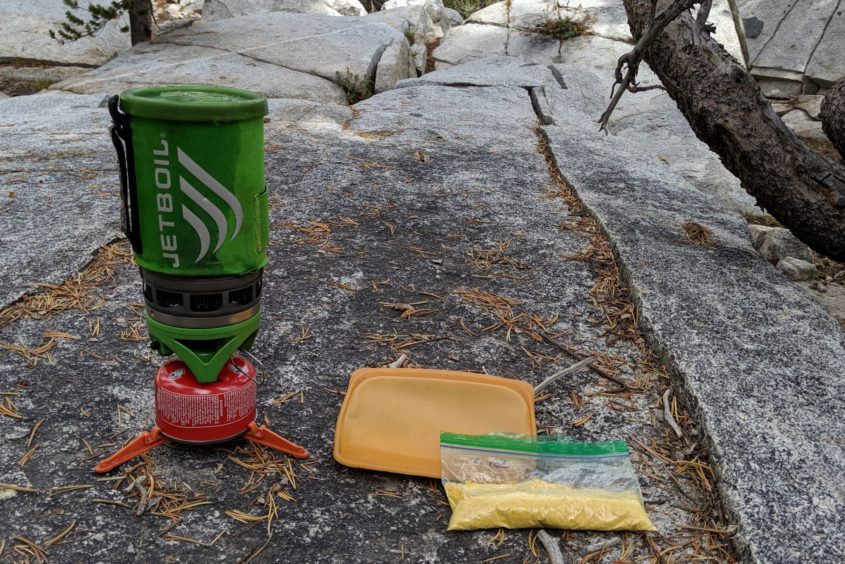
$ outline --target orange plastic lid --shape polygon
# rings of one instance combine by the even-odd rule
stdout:
[[[481,374],[423,369],[379,368],[357,370],[352,376],[337,422],[334,445],[334,457],[339,463],[349,466],[412,475],[440,478],[440,433],[444,431],[463,434],[483,434],[497,432],[536,435],[533,388],[525,382]]]

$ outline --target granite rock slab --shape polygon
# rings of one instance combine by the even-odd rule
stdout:
[[[477,88],[445,88],[441,85],[428,83],[408,86],[412,81],[405,81],[406,87],[391,90],[371,99],[356,104],[355,108],[364,112],[352,125],[363,133],[374,131],[395,131],[389,138],[390,142],[402,146],[411,142],[407,135],[419,135],[414,131],[421,127],[430,138],[481,146],[492,155],[506,152],[513,147],[514,139],[501,133],[519,123],[536,125],[537,117],[532,107],[528,93],[523,88],[493,86]],[[506,116],[496,116],[505,107],[509,109]],[[445,101],[439,98],[448,91],[448,97]]]
[[[821,106],[824,99],[824,95],[800,95],[794,107],[804,111],[812,118],[816,120],[820,120]]]
[[[796,109],[782,116],[783,122],[795,133],[800,137],[816,141],[823,141],[828,142],[828,139],[823,130],[821,122],[812,118],[804,111]]]
[[[505,51],[506,56],[519,57],[535,61],[542,62],[557,60],[560,56],[562,50],[566,47],[565,43],[555,39],[549,38],[541,34],[523,31],[516,29],[509,29],[509,33]]]
[[[788,100],[801,95],[804,90],[804,84],[802,80],[782,79],[774,79],[766,77],[764,73],[769,69],[762,69],[752,68],[752,73],[755,77],[763,95],[770,99],[777,100]]]
[[[493,3],[473,13],[468,16],[465,23],[472,23],[484,25],[494,25],[507,28],[509,25],[509,12],[507,3],[503,1]]]
[[[173,44],[213,48],[243,55],[264,62],[335,81],[338,75],[350,74],[374,81],[377,66],[385,49],[394,42],[406,41],[404,35],[386,24],[362,18],[341,18],[277,12],[271,12],[206,23],[197,24],[188,29],[174,32],[163,37],[160,42]]]
[[[753,247],[760,253],[762,257],[774,264],[784,258],[791,257],[812,263],[813,255],[808,246],[799,240],[788,230],[784,228],[759,225],[750,225],[749,229],[751,234]]]
[[[572,64],[589,67],[595,70],[597,74],[609,73],[608,77],[612,77],[618,58],[630,51],[631,46],[623,42],[596,36],[581,36],[562,42],[558,58],[548,61],[551,63]]]
[[[285,12],[314,14],[318,15],[337,16],[342,15],[322,0],[206,0],[202,12],[202,19],[207,22],[217,21],[259,13],[264,13],[280,11]]]
[[[420,5],[409,5],[375,12],[369,15],[367,19],[384,23],[405,35],[411,44],[408,53],[413,62],[415,70],[412,76],[416,76],[425,72],[428,50],[427,45],[443,37],[445,33],[443,25],[434,23],[425,7]],[[451,23],[447,22],[445,29],[451,28]]]
[[[403,34],[407,32],[419,35],[424,44],[444,36],[445,31],[438,25],[434,24],[428,12],[421,6],[415,6],[406,6],[383,10],[370,14],[366,19],[384,23]]]
[[[649,157],[649,162],[667,165],[685,178],[698,189],[717,198],[725,205],[742,213],[756,215],[762,213],[751,196],[743,190],[739,181],[721,163],[717,155],[696,138],[685,119],[667,94],[657,91],[647,91],[636,95],[623,97],[610,121],[609,128],[611,135],[642,139],[641,153]],[[451,84],[470,84],[480,86],[518,86],[535,90],[534,94],[548,123],[554,123],[556,110],[574,102],[568,97],[558,97],[563,85],[570,88],[564,75],[552,75],[550,69],[558,65],[540,63],[530,58],[490,57],[463,64],[459,67],[435,71],[422,76],[419,80],[426,83]],[[592,80],[572,85],[580,91],[575,103],[581,111],[597,120],[606,107],[606,95],[612,83],[613,55],[618,49],[619,55],[625,52],[625,44],[598,37],[583,37],[571,41],[585,44],[595,51],[602,50],[606,56],[588,61],[589,67],[582,66],[572,52],[562,51],[561,57],[568,59],[565,68],[588,69],[594,72]],[[642,84],[656,83],[657,77],[643,64],[641,70]],[[413,82],[400,82],[397,87],[403,87]]]
[[[749,54],[752,75],[766,78],[767,84],[773,79],[793,82],[779,85],[768,84],[764,90],[776,96],[789,97],[801,94],[814,94],[819,88],[826,89],[845,76],[845,58],[841,57],[845,42],[845,11],[838,0],[813,1],[809,0],[738,0],[737,5],[739,17],[745,22],[747,47]],[[779,73],[787,73],[792,76],[778,76]]]
[[[845,559],[845,498],[841,476],[845,475],[845,444],[839,439],[845,432],[845,338],[827,311],[752,250],[745,221],[700,192],[667,168],[638,163],[641,144],[632,138],[598,135],[575,108],[581,80],[571,69],[560,69],[572,87],[558,94],[572,98],[573,104],[561,106],[557,125],[545,127],[559,168],[611,238],[640,308],[640,321],[655,348],[674,371],[677,386],[704,427],[724,509],[738,528],[734,540],[743,561],[774,563],[827,562]],[[715,242],[710,245],[693,245],[685,237],[680,224],[691,221],[710,228]]]
[[[505,3],[501,11],[505,17],[505,21],[497,25],[505,25],[512,29],[517,29],[527,31],[532,30],[546,21],[556,19],[558,16],[563,17],[562,12],[558,10],[557,2],[552,2],[545,0],[513,0],[509,3]],[[582,17],[577,19],[586,19],[588,14],[584,13]]]
[[[358,0],[325,0],[330,8],[334,10],[343,16],[366,16],[368,13],[361,2]]]
[[[80,95],[56,92],[7,98],[0,101],[0,182],[3,188],[0,198],[0,254],[3,258],[3,267],[0,271],[0,304],[5,305],[38,288],[37,283],[59,283],[85,265],[99,247],[119,237],[119,183],[116,158],[107,131],[110,119],[101,95]]]
[[[94,36],[63,44],[49,37],[48,30],[58,28],[61,22],[65,21],[65,13],[68,9],[61,0],[32,0],[25,2],[13,0],[0,0],[0,19],[3,23],[0,35],[0,60],[17,59],[72,65],[95,66],[103,63],[130,46],[129,34],[120,31],[121,24],[116,21],[109,22],[103,29]],[[82,0],[79,5],[86,6],[88,2]]]
[[[92,69],[85,67],[60,65],[62,66],[20,66],[10,65],[8,66],[0,66],[0,80],[4,80],[12,83],[19,82],[28,82],[55,83],[66,79],[80,75]]]
[[[503,557],[532,558],[525,532],[508,532],[501,547],[490,542],[491,532],[445,533],[446,501],[431,481],[344,468],[331,459],[333,428],[349,374],[356,368],[394,361],[397,351],[372,336],[431,335],[437,339],[407,350],[417,365],[484,371],[538,383],[555,367],[530,361],[518,346],[541,347],[526,336],[483,333],[497,317],[457,298],[455,288],[473,286],[519,299],[520,311],[560,314],[553,328],[587,348],[633,360],[638,353],[625,341],[610,343],[587,295],[598,278],[586,261],[566,260],[590,242],[582,232],[556,227],[574,216],[548,193],[555,188],[547,167],[559,168],[610,237],[640,307],[642,327],[676,377],[675,390],[687,399],[711,451],[724,507],[739,527],[736,539],[743,558],[765,562],[824,562],[841,557],[843,448],[845,340],[824,311],[752,250],[744,221],[662,164],[641,159],[642,139],[598,134],[595,120],[607,97],[594,95],[596,75],[574,66],[501,59],[435,72],[350,107],[296,100],[271,100],[266,132],[271,224],[261,330],[254,352],[263,362],[259,409],[277,431],[310,448],[311,471],[294,464],[300,479],[292,503],[282,504],[269,542],[263,526],[238,528],[224,511],[246,508],[262,491],[242,492],[250,473],[231,461],[232,448],[162,448],[153,453],[158,477],[208,495],[213,504],[192,510],[172,533],[207,542],[224,532],[210,547],[166,539],[160,532],[170,521],[91,501],[126,499],[106,482],[92,482],[84,439],[98,445],[117,430],[121,439],[149,426],[154,401],[149,379],[159,362],[144,343],[121,340],[141,291],[136,269],[128,264],[98,291],[104,303],[98,310],[66,312],[48,320],[25,320],[0,329],[0,339],[38,345],[47,329],[85,337],[59,341],[52,360],[32,367],[15,354],[0,350],[0,390],[19,389],[24,422],[2,420],[8,448],[0,449],[0,482],[48,488],[91,482],[94,487],[55,498],[21,493],[0,501],[0,521],[6,532],[44,541],[77,519],[75,533],[49,551],[56,561],[153,561],[165,556],[176,561],[247,559],[261,545],[268,561],[372,562],[377,561],[466,562]],[[13,156],[0,170],[28,190],[47,162],[61,165],[47,187],[81,202],[102,180],[114,188],[107,196],[116,225],[116,168],[105,128],[109,119],[94,97],[55,92],[0,102],[0,122],[30,136],[0,142]],[[586,372],[559,384],[558,397],[536,404],[541,426],[583,440],[654,434],[651,406],[643,397],[636,411],[606,409],[594,374]],[[661,531],[691,518],[671,502],[679,495],[671,484],[642,475],[643,492]],[[530,278],[517,269],[500,277],[481,277],[468,256],[504,240],[514,261],[530,265]],[[381,303],[423,299],[437,310],[432,316],[405,319]],[[590,394],[587,425],[569,425],[578,414],[566,397],[574,386]],[[713,245],[693,246],[679,225],[693,220],[713,230]],[[326,245],[303,240],[300,229],[315,222],[332,226]],[[19,466],[33,422],[44,417],[32,463]],[[553,160],[539,151],[538,125],[547,118]],[[86,219],[91,232],[103,233],[107,216],[73,208]],[[576,554],[615,536],[577,534]],[[68,164],[87,167],[74,191]],[[25,209],[29,222],[44,210],[40,202]],[[54,142],[31,153],[31,147],[65,130]],[[303,401],[273,401],[299,391]],[[95,321],[102,330],[95,341],[88,337]],[[76,241],[75,231],[49,227]],[[56,153],[77,145],[81,152]],[[495,84],[497,65],[504,84]]]
[[[845,76],[845,31],[845,6],[840,2],[838,8],[832,13],[824,33],[813,54],[807,66],[805,73],[808,78],[822,87],[829,88],[836,82]]]
[[[786,257],[777,262],[776,268],[792,281],[803,281],[813,279],[817,273],[817,267],[811,262],[791,257]]]
[[[519,347],[542,347],[524,335],[482,332],[497,317],[453,294],[458,287],[478,287],[518,299],[525,311],[560,315],[552,330],[577,334],[580,346],[634,359],[638,353],[628,342],[605,343],[604,329],[590,320],[596,311],[586,295],[597,277],[586,262],[563,259],[588,245],[586,234],[556,229],[558,221],[572,219],[561,201],[547,197],[554,186],[534,133],[538,121],[526,90],[514,87],[466,88],[423,85],[383,93],[353,107],[271,99],[266,134],[271,223],[269,264],[264,274],[262,329],[253,352],[262,362],[258,410],[278,432],[310,449],[306,467],[291,461],[298,478],[293,502],[280,502],[269,542],[265,525],[243,527],[225,512],[235,510],[259,512],[253,503],[279,476],[263,478],[256,491],[245,487],[252,473],[232,461],[241,442],[214,448],[162,447],[151,453],[159,485],[172,484],[211,501],[186,513],[171,534],[203,541],[207,545],[178,542],[160,534],[171,520],[91,500],[125,501],[124,493],[90,475],[93,462],[81,439],[98,446],[118,432],[116,442],[149,426],[154,402],[150,379],[161,359],[152,355],[145,341],[120,340],[121,333],[138,318],[130,306],[142,298],[136,267],[126,263],[96,293],[104,302],[97,310],[64,312],[48,320],[25,320],[0,329],[3,342],[39,343],[47,329],[82,337],[76,340],[61,339],[52,351],[53,359],[31,367],[20,356],[0,350],[0,390],[22,389],[17,401],[25,420],[2,419],[4,446],[0,453],[0,482],[36,486],[41,494],[12,494],[0,487],[0,529],[3,537],[21,535],[42,543],[76,519],[73,535],[48,550],[53,561],[227,561],[246,558],[263,546],[260,560],[300,562],[473,562],[509,554],[521,559],[531,557],[527,531],[508,532],[502,546],[490,542],[491,532],[446,533],[448,507],[436,481],[346,468],[332,460],[333,430],[348,378],[354,369],[394,361],[395,350],[370,335],[428,334],[438,338],[406,350],[417,365],[483,371],[538,383],[555,367],[546,363],[537,368]],[[646,398],[635,398],[639,410],[623,414],[607,408],[603,399],[589,399],[577,415],[567,398],[570,386],[594,394],[606,388],[592,372],[574,373],[535,408],[541,425],[561,429],[576,417],[593,414],[587,425],[571,428],[572,436],[585,441],[626,433],[638,436],[654,432]],[[501,276],[486,278],[468,259],[470,252],[510,240],[508,256],[529,268],[496,267]],[[380,302],[431,300],[434,315],[406,319]],[[330,246],[303,242],[297,228],[316,221],[331,223]],[[18,464],[34,419],[43,417],[35,458],[22,468]],[[644,494],[658,503],[672,495],[672,485],[643,478]],[[49,499],[45,491],[60,485],[91,483],[94,487]],[[579,552],[617,535],[581,533],[576,546]],[[680,521],[685,515],[665,502],[666,513],[654,515],[661,527]],[[291,392],[301,392],[303,400],[276,401]],[[302,326],[310,328],[311,337],[297,342]],[[94,323],[101,329],[98,337],[89,337]],[[461,329],[460,322],[475,330],[475,337]]]
[[[825,32],[828,23],[838,6],[839,0],[798,0],[791,10],[778,25],[777,31],[752,62],[753,67],[780,69],[803,73]]]
[[[622,2],[603,0],[568,0],[558,3],[560,9],[554,12],[554,16],[569,17],[576,21],[585,20],[589,25],[590,33],[609,39],[631,43],[633,42],[627,20],[627,15]]]
[[[644,151],[667,165],[699,190],[716,198],[725,206],[746,215],[761,215],[765,213],[756,205],[756,200],[743,189],[740,181],[724,167],[718,155],[710,150],[708,146],[697,138],[684,117],[666,92],[657,89],[623,97],[616,109],[609,125],[610,134],[622,137],[635,136],[642,139]],[[655,75],[654,80],[644,80],[644,84],[658,82]],[[603,80],[605,88],[609,88],[611,80]],[[644,78],[650,73],[646,71],[641,73]]]
[[[633,43],[623,3],[604,0],[509,0],[494,3],[479,10],[468,17],[467,22],[488,25],[493,25],[526,32],[534,32],[546,22],[558,19],[566,19],[587,24],[590,35],[627,43]],[[740,61],[744,61],[738,36],[727,0],[715,0],[708,20],[716,24],[714,38],[725,46],[729,53]],[[509,50],[507,54],[515,55]]]
[[[359,0],[206,0],[202,9],[202,18],[206,21],[214,21],[260,13],[277,12],[305,13],[309,14],[333,16],[364,16],[368,13]]]
[[[159,43],[149,43],[135,46],[103,66],[52,85],[52,89],[59,89],[83,94],[104,93],[118,93],[129,88],[178,83],[223,85],[258,92],[272,98],[294,98],[329,103],[344,103],[346,94],[338,85],[324,78],[263,62],[241,55],[212,48]]]
[[[667,165],[699,190],[716,198],[724,205],[743,214],[758,215],[763,213],[752,196],[743,189],[739,180],[723,166],[718,156],[696,137],[686,120],[668,94],[658,89],[622,96],[607,127],[611,135],[636,137],[642,140],[641,151],[651,157],[652,161]],[[598,37],[582,37],[570,41],[583,44],[572,51],[567,50],[567,41],[562,47],[560,61],[568,67],[574,66],[579,69],[588,68],[595,74],[593,80],[576,86],[582,94],[576,99],[582,112],[594,115],[596,122],[607,107],[607,95],[612,87],[615,62],[626,50],[624,44]],[[545,91],[549,101],[549,111],[553,114],[559,108],[565,111],[564,105],[571,103],[567,97],[554,101],[563,91],[552,88]],[[644,62],[638,74],[642,85],[658,84],[659,80]],[[587,49],[604,54],[591,60],[584,60],[577,55]]]
[[[568,18],[574,21],[588,23],[591,33],[605,38],[628,42],[632,41],[624,8],[621,2],[614,3],[603,0],[576,1],[572,0],[563,2],[544,0],[514,0],[510,2],[504,1],[494,3],[475,12],[468,17],[467,22],[479,23],[529,31],[533,30],[548,20]]]
[[[466,63],[459,66],[427,73],[415,80],[399,82],[396,89],[424,84],[481,86],[496,86],[526,88],[542,87],[549,83],[549,70],[548,66],[527,59],[503,56],[491,56]]]
[[[752,20],[751,26],[746,25],[746,37],[749,56],[749,65],[753,65],[760,53],[776,32],[781,21],[790,13],[798,0],[737,0],[737,7],[743,20]]]
[[[433,56],[436,62],[436,68],[440,68],[444,65],[455,65],[489,56],[506,54],[507,42],[509,33],[507,28],[491,25],[476,24],[469,21],[464,24],[451,29],[433,52]]]
[[[396,83],[405,79],[417,77],[417,69],[410,55],[408,41],[396,41],[388,46],[383,53],[380,59],[376,72],[374,87],[374,91],[377,93],[392,89]]]
[[[442,0],[388,0],[382,6],[381,11],[390,11],[398,8],[409,7],[422,7],[429,16],[431,20],[445,32],[451,27],[452,21],[447,13]]]
[[[444,8],[444,15],[451,25],[450,27],[462,25],[465,21],[462,15],[457,10],[450,8]]]

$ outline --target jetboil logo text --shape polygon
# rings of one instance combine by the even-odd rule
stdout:
[[[179,190],[188,199],[182,198],[181,217],[195,232],[200,244],[199,252],[194,261],[195,264],[207,256],[211,247],[212,233],[204,219],[184,203],[189,199],[203,215],[213,222],[216,233],[216,239],[212,253],[217,252],[225,241],[227,234],[231,231],[230,241],[235,239],[241,229],[243,218],[243,211],[240,203],[232,192],[215,179],[180,148],[176,146],[176,157],[178,162],[204,190],[209,191],[219,197],[234,213],[234,226],[230,225],[223,210],[195,187],[188,178],[179,175]],[[158,213],[158,224],[162,257],[171,262],[174,268],[180,267],[179,236],[185,233],[177,228],[178,212],[174,208],[174,199],[172,193],[171,155],[168,141],[163,133],[161,139],[161,148],[153,150],[153,162],[155,166],[156,206]]]

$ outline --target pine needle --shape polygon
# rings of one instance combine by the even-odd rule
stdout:
[[[76,525],[76,520],[74,520],[62,531],[54,537],[44,542],[44,545],[49,546],[55,545],[60,542],[73,530]]]

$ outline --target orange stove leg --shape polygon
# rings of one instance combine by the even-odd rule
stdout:
[[[126,444],[114,454],[100,462],[93,470],[97,473],[106,473],[120,466],[126,462],[151,450],[168,441],[161,433],[158,427],[154,426],[149,432],[143,432],[137,437]]]
[[[306,458],[310,455],[306,449],[287,440],[272,431],[265,426],[252,422],[249,426],[244,438],[251,442],[263,445],[275,450],[288,454],[296,458]]]

